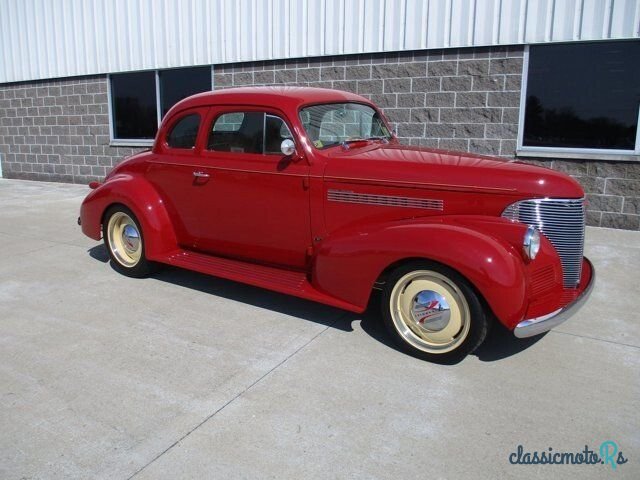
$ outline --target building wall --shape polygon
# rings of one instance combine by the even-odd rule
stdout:
[[[302,85],[348,90],[369,98],[381,106],[397,128],[402,141],[410,144],[513,157],[516,148],[523,55],[523,46],[420,51],[385,54],[370,54],[220,65],[214,67],[214,89],[251,85]],[[125,155],[129,155],[138,149],[109,146],[106,76],[95,76],[69,80],[59,80],[0,85],[0,147],[4,177],[81,183],[100,178]],[[546,159],[533,162],[572,174],[583,185],[589,197],[588,224],[593,225],[640,230],[640,163]]]
[[[106,75],[71,79],[52,80],[5,85],[0,85],[0,154],[2,158],[2,173],[5,178],[17,178],[60,182],[83,183],[100,178],[125,155],[129,155],[138,149],[109,146],[109,126]]]
[[[636,0],[266,0],[105,0],[99,1],[65,0],[61,9],[56,2],[37,0],[0,0],[0,83],[175,67],[302,57],[443,48],[631,38],[640,38],[640,2]]]

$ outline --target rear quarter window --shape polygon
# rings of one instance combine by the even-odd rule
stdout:
[[[197,114],[190,114],[183,117],[175,123],[167,136],[167,144],[170,148],[185,149],[191,149],[195,148],[196,141],[200,122],[200,116]]]

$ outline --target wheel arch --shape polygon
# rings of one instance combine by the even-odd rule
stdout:
[[[379,275],[375,282],[375,285],[382,285],[386,283],[386,280],[392,272],[407,264],[421,262],[431,263],[451,270],[462,277],[474,290],[477,295],[484,300],[484,296],[472,281],[464,275],[464,273],[440,261],[435,260],[426,256],[412,256],[399,259],[386,266]]]
[[[376,280],[374,284],[374,289],[382,290],[386,284],[387,278],[396,270],[407,264],[425,262],[433,264],[451,270],[465,280],[476,295],[491,319],[497,318],[491,306],[480,289],[468,278],[464,274],[464,273],[448,265],[424,256],[420,257],[413,256],[411,257],[406,257],[395,261],[385,267]]]
[[[149,259],[158,260],[177,247],[177,242],[172,222],[161,196],[149,182],[137,175],[123,174],[112,177],[98,188],[90,193],[84,201],[81,208],[81,216],[83,232],[93,238],[99,239],[102,225],[106,219],[105,216],[112,206],[121,205],[129,209],[136,217],[142,231],[146,254]]]
[[[129,206],[121,202],[115,201],[114,202],[106,204],[103,209],[102,216],[101,214],[100,221],[101,225],[104,225],[108,211],[115,207],[123,207],[131,211],[133,211]],[[137,219],[137,214],[136,217]]]

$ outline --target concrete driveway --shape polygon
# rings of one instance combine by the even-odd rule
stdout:
[[[481,350],[454,366],[435,365],[409,357],[391,347],[373,308],[361,316],[266,291],[184,271],[166,269],[152,278],[136,280],[120,276],[110,266],[102,245],[82,236],[76,222],[80,202],[88,190],[81,186],[0,180],[0,479],[63,478],[154,479],[197,478],[499,478],[503,477],[640,478],[640,233],[588,228],[586,249],[598,272],[598,283],[589,304],[574,318],[544,337],[520,342],[496,327]],[[614,440],[628,462],[613,471],[611,465],[511,465],[508,458],[521,444],[525,451],[581,452],[587,446],[597,452],[605,440]]]

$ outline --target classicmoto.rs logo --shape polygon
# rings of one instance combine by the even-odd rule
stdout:
[[[509,462],[514,465],[606,465],[615,470],[617,466],[622,465],[628,462],[615,441],[608,440],[601,443],[597,450],[592,450],[587,444],[582,451],[574,452],[555,451],[551,446],[547,450],[537,451],[526,451],[522,445],[518,445],[515,451],[509,454]]]

